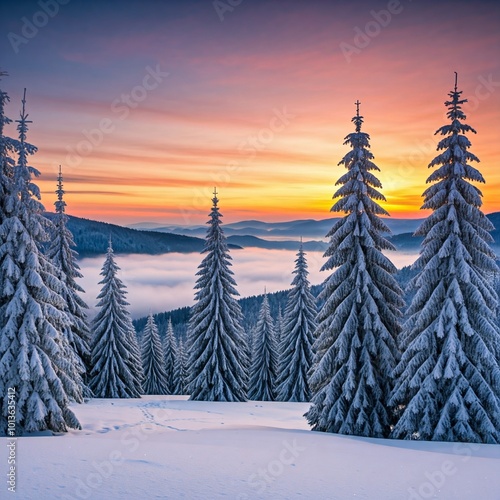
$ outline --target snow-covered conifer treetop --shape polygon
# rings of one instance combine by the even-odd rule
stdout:
[[[4,127],[13,121],[5,115],[5,107],[10,100],[8,94],[0,89],[0,170],[0,174],[7,173],[7,166],[9,166],[9,171],[14,166],[14,160],[8,155],[20,150],[19,149],[20,143],[15,139],[5,136],[4,135]],[[3,76],[7,76],[6,72],[0,70],[0,82]]]
[[[57,180],[57,190],[56,188],[57,201],[53,203],[55,204],[56,213],[61,214],[65,212],[66,204],[64,200],[64,196],[65,192],[63,186],[63,182],[62,167],[63,166],[59,165],[59,170]]]
[[[13,121],[5,115],[5,106],[10,100],[8,94],[0,89],[0,198],[0,223],[4,219],[6,207],[4,205],[5,198],[9,190],[9,185],[13,180],[13,171],[15,162],[12,156],[15,152],[20,150],[20,142],[10,137],[4,135],[4,127]],[[0,70],[0,79],[8,74]]]
[[[347,172],[339,178],[335,185],[340,186],[333,196],[334,199],[340,198],[331,208],[331,212],[342,212],[348,215],[344,218],[338,221],[327,235],[331,240],[331,244],[325,255],[330,257],[321,269],[328,270],[333,269],[345,262],[346,253],[351,252],[352,236],[357,240],[363,240],[367,246],[372,246],[379,250],[395,250],[394,246],[380,233],[390,233],[390,229],[379,216],[390,214],[376,202],[387,200],[378,189],[382,188],[382,184],[372,171],[380,171],[379,167],[372,161],[374,157],[370,150],[370,137],[368,133],[361,131],[364,117],[359,114],[359,101],[356,101],[356,114],[351,120],[355,126],[355,132],[347,135],[343,145],[349,145],[351,149],[338,164],[346,166]],[[392,274],[397,269],[380,253],[380,258],[384,261],[384,265]],[[338,247],[332,243],[338,243]]]

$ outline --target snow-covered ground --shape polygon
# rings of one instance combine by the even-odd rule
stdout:
[[[17,442],[17,492],[14,498],[43,500],[62,499],[194,499],[371,499],[468,499],[487,500],[500,499],[500,446],[444,443],[415,442],[358,438],[311,432],[303,416],[309,404],[257,402],[235,403],[192,402],[183,397],[147,396],[140,399],[124,400],[97,399],[74,407],[84,429],[57,436],[42,435],[19,438]],[[9,498],[9,492],[4,484],[0,498]],[[1,464],[3,478],[7,468],[5,458]]]

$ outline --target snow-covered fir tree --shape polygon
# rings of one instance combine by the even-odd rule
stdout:
[[[174,382],[173,394],[179,395],[183,395],[187,393],[187,381],[188,377],[187,370],[187,362],[185,350],[183,341],[180,338],[177,343],[175,363],[174,366],[174,372],[173,376]]]
[[[35,147],[26,142],[29,120],[26,112],[24,95],[21,116],[18,122],[19,139],[17,164],[11,169],[12,164],[3,157],[3,175],[6,164],[9,171],[0,202],[2,206],[2,219],[0,223],[0,399],[1,405],[0,434],[5,434],[8,414],[7,399],[8,388],[14,388],[16,403],[16,433],[47,430],[65,431],[69,428],[80,428],[79,422],[68,406],[71,400],[82,403],[83,383],[75,355],[63,333],[70,325],[70,320],[66,313],[67,306],[62,295],[64,284],[58,278],[58,270],[40,251],[40,247],[49,239],[46,230],[49,224],[42,214],[44,209],[40,201],[40,191],[32,179],[40,174],[35,168],[28,165],[28,157],[36,151]],[[2,134],[3,155],[12,147]],[[2,114],[1,123],[8,123]],[[2,93],[2,103],[7,98]]]
[[[211,212],[204,250],[205,255],[197,273],[195,304],[192,308],[189,327],[189,362],[190,380],[188,386],[188,392],[192,400],[220,401],[245,401],[247,393],[248,363],[246,340],[242,324],[243,320],[240,306],[235,297],[239,295],[236,289],[236,283],[233,277],[228,246],[221,225],[221,214],[218,207],[217,194],[214,190],[213,205]]]
[[[264,298],[260,309],[258,322],[254,331],[253,346],[248,395],[249,399],[263,401],[274,401],[276,398],[276,383],[278,364],[278,352],[273,321],[270,313],[270,309],[267,294],[264,294]]]
[[[176,347],[177,347],[171,318],[169,318],[168,324],[166,332],[164,339],[164,364],[166,376],[166,380],[167,394],[173,394],[175,385],[174,373],[175,369],[175,364],[177,356]]]
[[[60,271],[60,279],[65,284],[62,295],[67,304],[67,312],[71,321],[71,326],[66,332],[71,346],[76,353],[79,361],[81,361],[86,380],[91,368],[90,351],[90,329],[85,311],[89,308],[79,294],[85,292],[76,280],[83,277],[76,261],[77,255],[72,233],[68,230],[67,225],[68,218],[65,212],[66,204],[64,200],[64,195],[62,171],[60,166],[56,193],[58,198],[55,203],[56,215],[53,229],[51,233],[51,241],[47,255]]]
[[[281,401],[292,401],[303,402],[310,401],[311,395],[308,380],[309,373],[313,360],[313,353],[314,333],[317,327],[316,322],[317,311],[315,303],[315,299],[311,293],[308,278],[307,263],[304,251],[301,243],[297,256],[292,287],[289,293],[283,323],[283,333],[281,342],[279,364],[277,388],[277,399]]]
[[[492,275],[498,271],[494,254],[489,245],[493,240],[489,233],[494,227],[481,211],[482,193],[470,181],[484,183],[483,175],[471,164],[480,160],[469,151],[471,143],[465,134],[476,131],[464,122],[466,118],[461,106],[468,100],[462,98],[455,79],[455,86],[445,103],[450,123],[438,129],[436,133],[444,136],[436,147],[440,153],[428,167],[437,167],[427,180],[431,186],[425,190],[423,208],[433,211],[414,234],[425,237],[420,256],[413,266],[420,271],[411,283],[416,292],[408,311],[408,318],[401,336],[401,343],[404,353],[395,371],[397,379],[391,403],[403,411],[391,435],[395,438],[467,442],[500,443],[500,335],[496,320],[497,297],[491,282]]]
[[[372,161],[374,157],[370,150],[369,135],[361,131],[363,121],[357,101],[357,112],[353,119],[356,131],[346,136],[344,144],[352,148],[338,164],[346,166],[347,171],[336,183],[339,187],[333,198],[339,198],[330,211],[346,213],[344,217],[335,223],[328,234],[330,245],[325,254],[328,259],[321,270],[335,270],[325,281],[320,297],[325,302],[317,316],[318,327],[315,333],[315,360],[309,381],[312,393],[312,405],[306,416],[313,430],[363,436],[382,437],[389,434],[392,417],[388,404],[392,383],[392,372],[399,358],[396,339],[400,329],[400,309],[403,305],[402,292],[393,275],[397,268],[382,254],[382,250],[393,250],[394,246],[381,235],[390,231],[379,215],[389,215],[377,202],[386,198],[377,190],[383,186],[372,172],[380,170]]]
[[[98,283],[103,285],[97,298],[99,310],[93,322],[92,353],[92,366],[90,387],[96,397],[103,398],[124,398],[139,397],[142,392],[142,366],[138,344],[128,309],[128,303],[125,299],[126,287],[117,275],[119,268],[115,262],[111,241],[110,241],[105,261],[100,274],[104,278]]]
[[[142,358],[144,378],[143,381],[143,393],[150,395],[162,395],[169,394],[167,383],[167,377],[164,366],[163,348],[156,323],[151,312],[148,317],[148,320],[143,332],[142,343]]]

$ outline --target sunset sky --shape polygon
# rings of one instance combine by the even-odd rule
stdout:
[[[257,0],[104,2],[76,0],[60,2],[49,0],[51,15],[44,14],[41,2],[3,0],[0,9],[0,67],[11,75],[0,82],[11,98],[8,115],[17,119],[23,87],[27,87],[27,105],[31,120],[29,140],[40,149],[30,162],[43,173],[39,181],[46,209],[52,209],[58,164],[63,165],[69,214],[123,224],[145,221],[193,225],[206,221],[213,186],[217,185],[226,222],[248,219],[279,220],[329,217],[335,183],[344,170],[336,165],[347,151],[342,139],[353,130],[354,101],[359,100],[387,201],[383,206],[395,217],[421,217],[421,197],[437,141],[434,131],[446,123],[444,102],[453,85],[455,70],[459,75],[459,87],[470,101],[465,107],[468,123],[479,132],[470,138],[487,183],[483,187],[485,213],[500,211],[500,4],[495,1],[261,1]],[[13,125],[6,132],[16,134]]]

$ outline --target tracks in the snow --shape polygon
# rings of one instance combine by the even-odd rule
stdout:
[[[148,406],[147,404],[145,405],[141,405],[138,407],[144,416],[144,419],[145,417],[147,423],[158,426],[159,427],[165,428],[176,431],[186,431],[186,429],[183,429],[179,428],[159,422],[156,419],[156,418],[152,412],[148,410]]]

